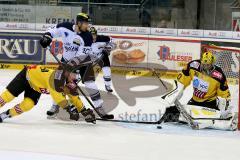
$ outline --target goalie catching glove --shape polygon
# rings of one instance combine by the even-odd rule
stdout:
[[[233,112],[233,107],[232,105],[228,105],[230,104],[230,100],[225,98],[217,97],[217,103],[218,109],[219,109],[221,114],[221,118],[228,118],[232,116]]]

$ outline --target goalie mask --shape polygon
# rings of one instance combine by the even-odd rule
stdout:
[[[210,73],[210,72],[213,68],[214,62],[215,64],[215,59],[216,61],[215,56],[211,53],[213,52],[208,51],[206,52],[204,52],[201,58],[201,70],[207,73],[207,74]]]

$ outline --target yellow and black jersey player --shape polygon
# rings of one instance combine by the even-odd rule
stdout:
[[[7,118],[13,117],[21,114],[25,112],[30,110],[37,104],[41,94],[50,94],[54,101],[62,108],[66,109],[70,115],[70,119],[77,120],[79,119],[79,113],[83,114],[87,122],[95,122],[95,117],[91,109],[85,109],[82,102],[78,96],[77,89],[73,82],[75,78],[75,74],[68,71],[60,67],[56,70],[47,69],[43,66],[39,65],[39,66],[34,65],[29,67],[26,67],[16,75],[16,76],[8,85],[5,90],[0,96],[0,107],[2,107],[7,103],[11,102],[14,98],[19,96],[24,91],[24,98],[22,102],[16,105],[12,108],[0,114],[0,122]],[[70,100],[73,105],[69,105],[66,96],[68,96]]]
[[[171,97],[168,101],[169,105],[172,105],[175,101],[180,99],[183,95],[183,91],[192,83],[193,89],[193,96],[189,101],[187,105],[190,106],[196,106],[204,108],[210,110],[214,112],[219,110],[220,117],[225,118],[233,116],[232,112],[232,108],[229,104],[231,97],[226,77],[224,73],[221,68],[216,65],[215,64],[216,59],[212,52],[204,52],[200,60],[194,60],[188,63],[186,67],[181,71],[177,77],[178,85],[178,89],[177,93]],[[167,122],[172,122],[179,121],[180,114],[176,106],[171,106],[166,109],[166,111],[162,117],[162,121]]]
[[[217,97],[225,98],[227,102],[229,102],[231,97],[226,77],[221,68],[213,64],[215,60],[215,58],[212,54],[211,52],[207,52],[203,54],[202,60],[195,60],[188,63],[188,64],[182,71],[178,76],[177,79],[180,83],[184,85],[184,89],[185,88],[190,85],[191,81],[193,85],[193,94],[192,98],[189,102],[188,104],[202,106],[211,108],[216,109],[218,109],[217,102]]]

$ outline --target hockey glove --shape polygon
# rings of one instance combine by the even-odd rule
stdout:
[[[114,43],[108,43],[104,48],[103,50],[107,53],[108,53],[109,56],[110,54],[110,52],[115,49],[116,49],[116,44]]]
[[[40,45],[44,48],[45,48],[50,45],[52,41],[52,37],[50,33],[47,32],[47,34],[46,32],[40,40]]]
[[[75,96],[79,95],[78,90],[77,84],[73,82],[70,82],[66,84],[63,88],[64,91],[62,91],[66,94],[70,94],[74,96]]]

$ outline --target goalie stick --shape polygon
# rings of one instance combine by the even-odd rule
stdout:
[[[104,121],[115,122],[126,123],[130,123],[145,124],[159,124],[157,125],[161,124],[161,121],[159,120],[154,122],[142,121],[132,121],[124,120],[110,119],[105,119],[97,118],[97,120]]]
[[[194,129],[199,129],[198,123],[194,122],[192,118],[187,112],[180,102],[178,101],[180,100],[176,100],[175,103],[176,106],[178,110],[186,120],[191,128]]]
[[[167,92],[168,89],[166,85],[164,83],[160,77],[157,73],[155,69],[154,68],[150,69],[152,70],[154,76],[155,75],[157,77],[166,90]]]
[[[96,120],[105,121],[114,122],[129,123],[144,124],[160,124],[160,120],[155,122],[139,121],[134,121],[122,120],[110,119],[112,120],[108,119],[96,118]],[[84,97],[88,102],[90,105],[98,115],[100,117],[101,117],[100,115],[93,104],[87,96],[79,86],[77,84],[77,88],[79,91]],[[61,62],[55,54],[51,52],[52,51],[48,48],[50,52],[54,58],[58,63],[59,65],[63,65],[63,66],[67,64]],[[100,58],[96,61],[91,61],[87,63],[83,63],[82,65],[87,65],[91,64],[96,65],[98,61],[98,60],[102,59]]]

